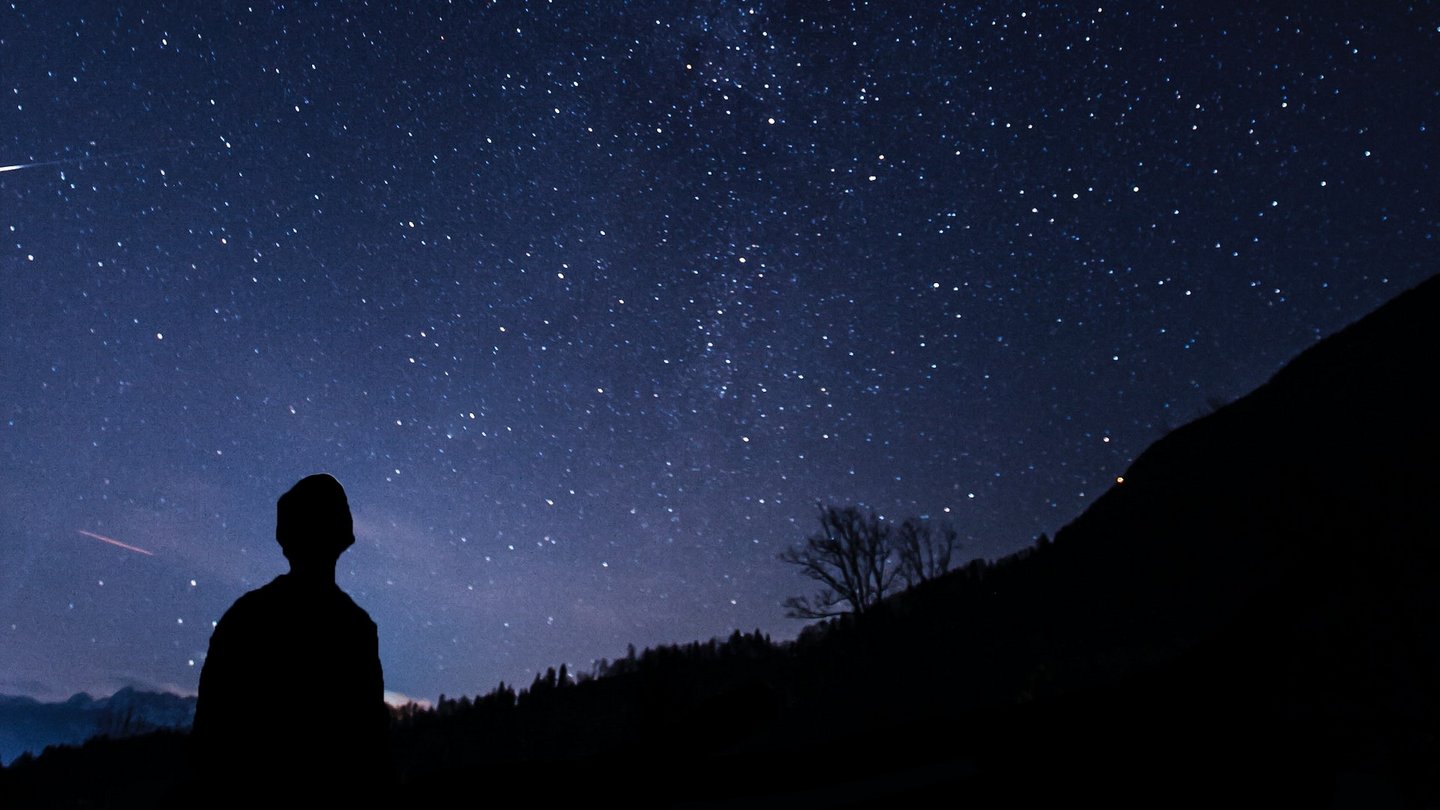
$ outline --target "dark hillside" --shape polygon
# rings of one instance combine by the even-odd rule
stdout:
[[[1001,713],[1009,731],[1028,728],[1007,755],[985,754],[982,739],[973,751],[1003,771],[1019,766],[1073,770],[1112,790],[1144,775],[1133,767],[1142,762],[1164,784],[1196,783],[1219,797],[1247,782],[1270,786],[1278,796],[1301,786],[1335,798],[1376,793],[1428,804],[1437,800],[1432,770],[1440,751],[1440,545],[1435,404],[1431,388],[1437,350],[1440,280],[1433,279],[1301,355],[1256,392],[1163,438],[1144,453],[1116,485],[1048,545],[973,578],[958,576],[923,597],[916,637],[944,632],[947,613],[955,618],[952,667],[984,673],[973,686],[989,702],[1015,698],[1027,707]]]
[[[640,668],[578,687],[568,698],[576,713],[550,729],[572,756],[583,739],[612,752],[599,771],[622,779],[642,762],[654,795],[714,799],[783,791],[822,803],[839,784],[843,795],[966,796],[998,802],[1072,799],[1075,791],[1120,801],[1206,802],[1234,798],[1434,802],[1440,689],[1440,614],[1437,609],[1436,438],[1427,386],[1437,347],[1440,281],[1432,280],[1312,348],[1256,392],[1166,436],[1143,454],[1119,482],[1051,542],[993,564],[976,563],[890,600],[871,615],[812,628],[796,644],[743,664],[682,655],[642,659]],[[599,728],[584,725],[582,704],[611,719]]]

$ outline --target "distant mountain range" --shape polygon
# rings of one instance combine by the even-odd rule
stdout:
[[[78,744],[94,736],[126,737],[163,728],[188,728],[194,717],[195,698],[137,690],[126,687],[107,697],[95,698],[85,693],[78,693],[64,702],[48,703],[25,697],[0,695],[0,762],[11,763],[24,753],[39,754],[47,745]]]

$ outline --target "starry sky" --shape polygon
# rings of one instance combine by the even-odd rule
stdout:
[[[0,9],[0,692],[52,697],[129,685],[194,692],[212,624],[236,597],[286,569],[273,537],[275,499],[305,473],[331,471],[349,490],[358,542],[339,562],[338,581],[378,622],[387,689],[421,698],[481,692],[565,661],[578,669],[637,647],[759,629],[786,639],[802,628],[779,605],[808,584],[776,557],[812,530],[819,501],[953,522],[968,558],[1008,554],[1071,520],[1163,433],[1257,386],[1294,354],[1434,272],[1440,200],[1440,6],[1429,3],[898,3],[672,2],[161,3],[16,1]]]

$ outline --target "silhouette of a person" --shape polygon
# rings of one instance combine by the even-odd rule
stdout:
[[[383,681],[375,623],[335,583],[335,565],[340,554],[354,542],[352,519],[344,490],[335,478],[321,473],[302,479],[277,501],[276,538],[290,564],[290,572],[239,598],[217,623],[201,675],[193,732],[198,777],[221,801],[232,805],[256,800],[369,794],[386,782],[388,711],[383,700]]]

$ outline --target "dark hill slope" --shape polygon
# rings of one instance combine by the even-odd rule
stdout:
[[[580,773],[608,780],[639,800],[784,801],[787,806],[825,806],[853,801],[1014,805],[1091,798],[1113,804],[1434,804],[1440,623],[1437,612],[1436,437],[1427,397],[1440,317],[1440,281],[1430,281],[1307,351],[1260,390],[1157,441],[1093,507],[1047,543],[991,565],[977,563],[893,598],[862,620],[836,621],[809,631],[793,646],[736,660],[672,653],[643,656],[635,669],[501,711],[438,719],[436,730],[410,737],[424,755],[410,759],[415,785],[512,784],[515,797],[544,783],[556,760],[578,785]],[[476,752],[433,775],[413,767],[444,756],[423,742],[445,735]],[[536,763],[523,779],[504,762]]]
[[[1134,787],[1133,799],[1180,785],[1212,799],[1266,789],[1278,800],[1302,790],[1327,799],[1390,797],[1430,805],[1438,800],[1434,772],[1440,759],[1440,482],[1433,384],[1440,348],[1440,279],[1432,279],[1302,354],[1259,390],[1166,436],[1141,455],[1118,483],[1049,543],[987,569],[961,572],[894,600],[894,620],[874,629],[888,659],[917,651],[932,671],[952,671],[959,698],[949,705],[959,747],[983,764],[970,789],[1012,790],[1016,783],[1054,799],[1034,773],[1068,774],[1067,790],[1082,784],[1101,794]],[[902,689],[900,701],[920,711],[924,699]]]

